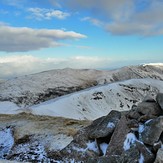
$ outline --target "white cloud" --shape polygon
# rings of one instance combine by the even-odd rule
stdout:
[[[104,68],[108,67],[108,66],[111,61],[109,58],[101,57],[82,56],[78,56],[66,58],[51,58],[43,59],[39,58],[29,55],[14,55],[16,56],[12,56],[0,57],[0,74],[1,78],[8,78],[22,75],[34,73],[51,69],[70,68]]]
[[[105,25],[105,23],[104,23],[98,19],[93,18],[89,17],[85,17],[80,20],[82,21],[88,21],[94,25],[97,26],[101,27]]]
[[[35,29],[24,27],[13,27],[5,25],[1,25],[0,28],[0,51],[11,52],[20,52],[25,51],[38,50],[44,48],[54,47],[58,46],[62,46],[63,44],[59,42],[59,41],[67,39],[77,39],[86,38],[86,36],[82,34],[74,32],[74,31],[55,30],[51,29]]]
[[[71,0],[67,0],[64,4],[70,8],[76,10],[81,11],[81,10],[85,11],[85,10],[89,11],[90,15],[87,17],[83,19],[88,21],[97,26],[102,27],[107,31],[112,34],[117,35],[135,35],[144,36],[163,35],[163,23],[162,19],[163,11],[163,1],[159,0],[138,0],[140,1],[132,0],[88,0],[90,1],[83,0],[79,0],[75,1]]]
[[[28,11],[29,12],[31,13],[31,18],[34,18],[38,20],[49,19],[55,18],[60,19],[66,19],[69,15],[70,17],[70,13],[64,12],[60,10],[47,9],[43,8],[29,8]]]

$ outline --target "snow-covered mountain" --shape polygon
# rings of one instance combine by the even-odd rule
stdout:
[[[21,108],[10,102],[0,102],[0,113],[3,114],[7,113],[10,114],[16,114],[22,112],[33,113],[31,114],[41,115],[56,116],[83,120],[84,119],[93,120],[99,117],[103,116],[107,114],[112,110],[124,111],[125,110],[130,110],[133,105],[141,101],[145,96],[149,96],[154,97],[159,92],[163,92],[163,81],[158,80],[154,79],[130,79],[130,80],[108,84],[102,86],[98,86],[94,87],[74,93],[67,95],[54,99],[35,105],[31,106],[27,108]]]
[[[163,81],[156,80],[152,79],[132,79],[126,81],[109,84],[103,86],[99,86],[95,87],[75,93],[65,96],[52,100],[33,106],[28,109],[28,111],[34,114],[54,116],[58,116],[76,119],[82,119],[80,120],[86,119],[93,120],[97,118],[108,114],[111,110],[115,110],[122,111],[131,109],[131,107],[141,101],[145,96],[149,96],[154,97],[159,91],[163,92]]]
[[[148,78],[163,80],[163,64],[151,64],[149,65],[131,66],[111,71],[104,71],[84,69],[82,70],[71,69],[55,70],[48,71],[36,74],[29,75],[16,78],[8,80],[0,84],[0,101],[11,101],[22,107],[28,107],[34,104],[38,104],[45,101],[61,96],[75,92],[98,85],[101,85],[117,81],[121,81],[129,79]]]

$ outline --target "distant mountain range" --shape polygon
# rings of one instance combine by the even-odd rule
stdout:
[[[31,112],[34,114],[48,115],[55,116],[61,116],[70,118],[81,119],[94,119],[103,115],[106,115],[109,111],[113,109],[120,110],[126,110],[130,109],[132,105],[140,101],[146,95],[154,96],[158,91],[162,91],[163,83],[163,64],[145,64],[147,65],[133,66],[123,67],[123,68],[111,71],[105,71],[85,69],[71,69],[53,70],[30,75],[20,77],[8,80],[0,84],[0,107],[4,106],[3,107],[3,111],[12,108],[12,113],[16,113],[24,111],[27,112]]]

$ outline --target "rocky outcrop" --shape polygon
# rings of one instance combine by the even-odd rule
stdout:
[[[156,155],[161,155],[160,150],[162,146],[163,130],[163,112],[158,101],[148,96],[136,106],[135,104],[130,111],[124,112],[119,112],[113,111],[109,114],[94,121],[91,125],[84,129],[82,133],[78,133],[70,145],[64,149],[60,153],[60,158],[69,159],[73,158],[77,161],[90,162],[94,162],[107,163],[111,162],[120,163],[129,162],[138,163],[136,162],[145,163],[152,163],[155,161]],[[111,129],[106,127],[109,122],[114,122],[115,123],[110,123]],[[82,142],[80,139],[75,139],[78,137],[82,138]],[[103,148],[103,144],[106,144],[105,149]],[[79,151],[74,154],[74,150]]]
[[[103,163],[130,163],[128,162],[137,163],[162,163],[163,151],[162,149],[163,145],[163,110],[161,109],[160,98],[163,96],[157,95],[156,100],[150,97],[146,97],[143,101],[136,106],[135,104],[130,111],[122,112],[115,111],[113,110],[107,115],[97,119],[88,126],[81,129],[74,135],[72,142],[63,149],[59,151],[50,151],[42,144],[41,144],[34,139],[27,135],[15,141],[13,136],[13,141],[14,143],[10,143],[6,149],[3,143],[0,139],[0,148],[4,151],[0,158],[5,158],[11,160],[15,159],[19,161],[34,161],[39,162],[40,160],[44,162],[87,162],[92,163],[96,162]],[[1,130],[0,133],[2,132],[7,133],[12,139],[12,134],[13,130],[11,126],[9,129]],[[15,147],[14,142],[17,145]],[[27,149],[24,151],[24,147]]]

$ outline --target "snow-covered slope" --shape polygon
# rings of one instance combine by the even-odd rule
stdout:
[[[16,107],[11,109],[11,114],[16,114],[21,112],[25,112],[34,114],[39,115],[43,115],[56,116],[77,119],[84,119],[93,120],[99,117],[103,116],[107,114],[112,110],[116,110],[120,111],[127,110],[131,109],[131,107],[141,101],[146,95],[155,96],[159,91],[163,93],[163,81],[152,79],[133,79],[125,81],[108,84],[102,86],[98,86],[81,91],[67,95],[54,99],[26,108],[18,108]],[[4,109],[0,109],[0,113],[5,114]],[[8,109],[8,113],[6,114],[10,114]],[[7,107],[7,103],[6,105],[5,107]]]
[[[147,95],[153,96],[160,91],[163,92],[163,81],[156,80],[152,79],[133,79],[131,80],[114,83],[89,89],[68,95],[67,96],[45,102],[32,107],[28,110],[34,114],[46,115],[53,116],[61,116],[69,118],[80,119],[88,119],[92,120],[105,115],[109,113],[112,110],[116,110],[120,111],[127,110],[131,109],[132,105],[133,105],[139,102]]]
[[[31,75],[19,77],[14,79],[8,80],[0,84],[0,101],[11,101],[17,104],[22,107],[26,107],[43,102],[44,101],[68,94],[91,87],[96,85],[100,85],[113,82],[136,78],[151,78],[156,79],[163,80],[163,64],[148,65],[134,66],[126,67],[119,69],[111,71],[87,70],[89,69],[77,70],[73,69],[53,70]]]

